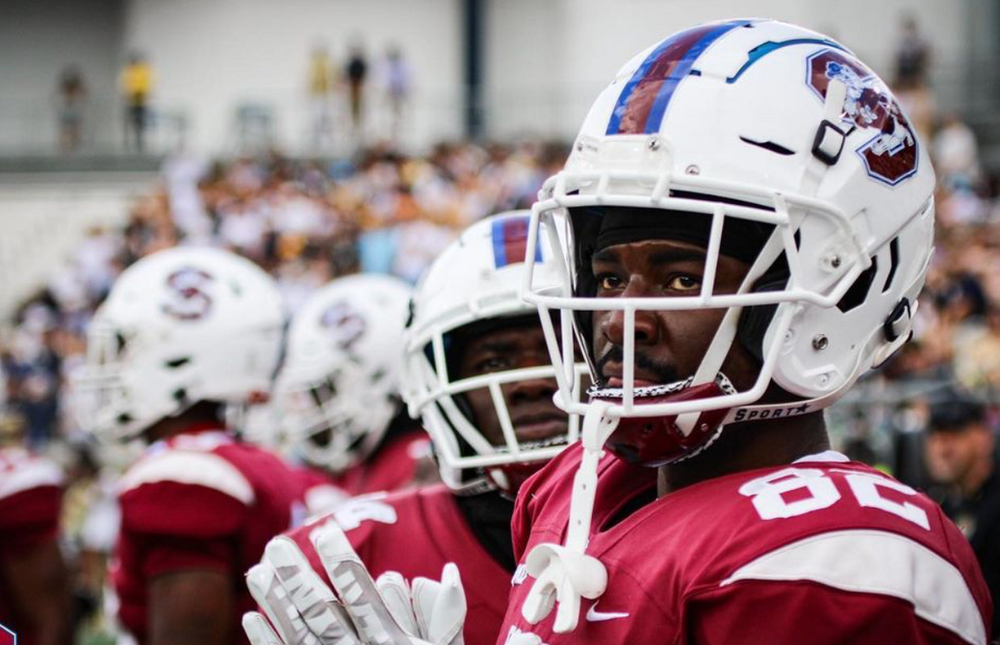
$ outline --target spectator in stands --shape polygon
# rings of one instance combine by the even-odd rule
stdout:
[[[929,87],[928,78],[931,60],[931,50],[929,45],[920,33],[915,16],[906,13],[902,18],[901,35],[895,52],[895,70],[893,89],[907,115],[923,140],[930,141],[935,117],[934,99]]]
[[[141,154],[144,150],[146,129],[149,121],[148,106],[149,97],[154,83],[154,77],[151,65],[141,54],[133,53],[120,75],[120,86],[125,101],[126,115],[125,125],[126,145]]]
[[[1000,305],[991,304],[985,317],[985,324],[970,333],[966,341],[957,347],[955,359],[955,375],[964,387],[977,390],[985,390],[995,395],[1000,394]]]
[[[259,204],[249,196],[233,200],[222,211],[223,218],[219,233],[223,247],[235,251],[260,262],[264,255],[266,238],[268,231],[268,224],[266,216]]]
[[[409,101],[412,83],[412,70],[403,55],[402,51],[398,45],[391,45],[387,51],[383,66],[383,72],[386,94],[389,110],[389,122],[388,137],[390,141],[398,143],[402,130],[402,123]]]
[[[109,289],[114,280],[113,260],[120,251],[120,240],[100,226],[93,226],[87,229],[86,237],[77,246],[73,254],[72,262],[77,270],[78,277],[90,300],[100,299]]]
[[[356,42],[351,45],[345,70],[348,87],[350,111],[353,133],[356,141],[361,141],[363,137],[364,95],[368,69],[368,65],[365,54],[360,42]]]
[[[76,66],[70,66],[63,70],[60,76],[58,86],[60,144],[63,151],[70,152],[75,150],[81,145],[83,126],[83,116],[87,95],[87,88],[81,71]]]
[[[335,69],[331,60],[326,45],[316,45],[312,52],[309,65],[308,81],[309,95],[309,108],[312,122],[310,148],[315,152],[327,152],[332,145],[333,129],[333,115],[332,92],[336,77]]]
[[[929,46],[920,33],[916,18],[910,14],[905,14],[902,19],[902,34],[897,46],[895,57],[895,89],[899,90],[912,88],[926,85],[931,53]]]
[[[995,436],[986,407],[965,392],[949,391],[933,401],[930,410],[930,420],[926,445],[927,466],[932,479],[943,485],[938,497],[943,509],[969,539],[979,561],[992,596],[997,599],[1000,588],[1000,478],[998,474]],[[1000,627],[1000,617],[995,612],[993,623],[994,632]]]
[[[973,185],[980,177],[978,144],[974,132],[954,112],[944,116],[932,142],[932,147],[935,170],[940,180],[946,185],[953,186],[957,184]]]
[[[59,405],[59,388],[61,372],[61,360],[56,342],[57,335],[56,316],[51,307],[52,303],[37,303],[25,308],[22,314],[22,323],[16,330],[12,338],[11,347],[0,355],[0,361],[5,373],[9,398],[7,404],[24,422],[24,443],[30,450],[44,449],[57,428]]]

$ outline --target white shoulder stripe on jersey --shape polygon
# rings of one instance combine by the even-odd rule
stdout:
[[[61,486],[64,482],[64,477],[60,468],[54,463],[46,459],[31,457],[17,463],[15,467],[0,478],[0,500],[25,491],[45,486]]]
[[[186,484],[199,485],[220,491],[248,505],[254,501],[255,495],[252,486],[242,473],[229,462],[217,455],[209,452],[174,450],[168,450],[141,460],[121,478],[118,488],[121,494],[145,484],[169,481]]]
[[[927,621],[951,631],[972,645],[986,645],[986,633],[983,621],[973,597],[962,575],[954,565],[922,545],[902,535],[876,530],[845,530],[822,534],[798,541],[764,555],[740,568],[719,586],[724,586],[743,580],[808,580],[846,591],[882,594],[900,598],[913,604],[917,615]]]

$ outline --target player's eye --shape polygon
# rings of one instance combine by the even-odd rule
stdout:
[[[510,368],[510,362],[507,358],[500,356],[491,356],[479,361],[476,365],[477,372],[482,373],[486,373],[506,370]]]
[[[699,279],[690,275],[675,275],[670,278],[667,283],[667,288],[672,291],[683,292],[688,292],[700,289],[701,283]]]
[[[625,282],[619,276],[609,273],[603,273],[596,276],[599,291],[614,291],[624,288]]]

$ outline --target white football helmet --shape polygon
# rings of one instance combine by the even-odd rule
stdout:
[[[535,262],[524,283],[524,295],[546,318],[551,310],[562,310],[566,327],[573,318],[580,346],[593,370],[588,324],[593,311],[623,311],[624,329],[622,388],[607,388],[596,373],[591,403],[600,402],[607,418],[620,420],[608,446],[622,456],[651,466],[691,456],[713,442],[725,424],[814,412],[832,403],[869,369],[881,364],[907,340],[933,245],[935,177],[924,146],[887,86],[846,48],[823,35],[786,23],[751,19],[706,24],[673,35],[627,62],[590,109],[564,169],[546,182],[533,209],[530,245],[545,231],[559,262],[559,287],[552,288],[549,266]],[[656,209],[672,226],[681,212],[691,234],[708,248],[703,284],[696,296],[596,298],[590,259],[606,208]],[[635,311],[689,310],[708,308],[727,310],[697,372],[680,383],[635,388]],[[764,231],[738,294],[712,292],[718,258],[747,230]],[[734,343],[742,343],[761,363],[759,378],[751,388],[738,392],[719,369]],[[572,356],[570,333],[559,339],[548,329],[553,359],[560,362],[560,406],[583,415],[591,404],[574,402],[572,368],[562,357]],[[759,401],[772,381],[800,401],[766,405]],[[565,226],[571,252],[563,255],[555,233]]]
[[[341,472],[367,458],[378,445],[393,419],[403,409],[399,394],[403,349],[403,331],[409,312],[411,287],[401,280],[384,275],[362,274],[336,279],[312,295],[294,316],[289,332],[285,360],[275,385],[275,402],[281,412],[284,432],[298,453],[311,464],[336,472]]]
[[[443,481],[452,489],[469,494],[496,487],[509,491],[525,471],[534,470],[544,461],[550,459],[578,437],[579,417],[570,416],[567,436],[530,443],[518,441],[500,387],[508,383],[554,377],[554,368],[550,365],[497,372],[454,381],[448,371],[451,334],[473,323],[536,315],[536,308],[521,301],[518,291],[524,277],[529,211],[516,211],[495,215],[473,224],[437,258],[424,275],[414,293],[412,317],[405,336],[405,374],[403,394],[412,417],[419,416],[433,441]],[[462,410],[461,394],[488,387],[507,445],[494,447]],[[535,246],[536,280],[557,286],[559,276],[550,247],[544,239]],[[574,390],[570,398],[579,395],[579,379],[587,369],[581,364],[573,373]]]
[[[280,358],[284,319],[282,300],[273,280],[254,262],[220,249],[183,247],[164,250],[143,258],[121,274],[104,303],[98,309],[88,331],[86,362],[75,377],[74,390],[87,400],[77,408],[83,415],[83,427],[105,439],[129,440],[162,419],[182,413],[198,401],[211,401],[241,407],[267,395]]]

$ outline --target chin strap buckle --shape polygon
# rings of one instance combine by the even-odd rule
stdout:
[[[847,134],[844,130],[824,118],[816,131],[812,147],[812,154],[826,165],[831,166],[835,165],[839,159],[843,149]]]
[[[910,331],[912,317],[909,300],[904,296],[896,305],[883,324],[883,330],[885,338],[888,342],[894,342],[901,336]]]
[[[895,306],[883,323],[883,331],[884,341],[874,354],[871,367],[876,368],[880,367],[900,349],[909,339],[912,334],[914,317],[919,303],[915,301],[911,303],[907,297],[903,297]]]
[[[844,130],[837,125],[840,121],[847,93],[847,86],[838,79],[831,79],[827,86],[824,104],[824,117],[817,129],[812,146],[812,155],[828,166],[836,164],[839,159],[843,149],[845,141],[850,132]]]

